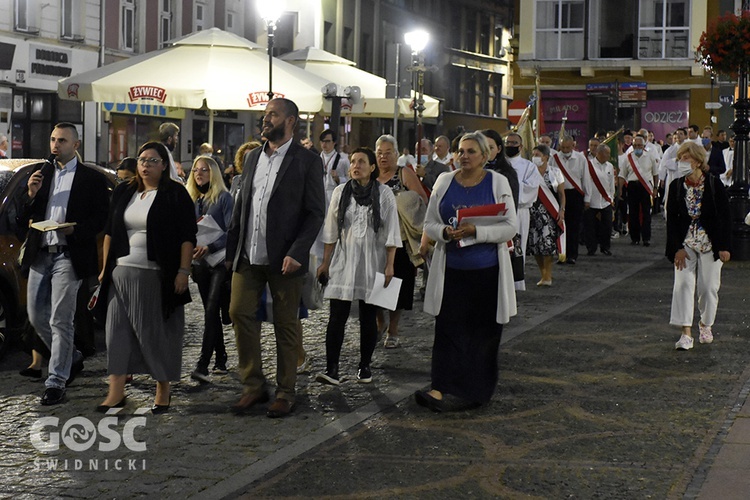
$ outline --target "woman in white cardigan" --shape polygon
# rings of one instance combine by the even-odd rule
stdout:
[[[498,375],[497,356],[503,324],[516,314],[516,302],[512,271],[507,243],[516,233],[516,215],[511,190],[506,177],[484,168],[489,156],[489,149],[485,137],[479,132],[464,135],[459,145],[458,156],[462,168],[441,175],[436,181],[428,207],[424,228],[429,237],[437,242],[428,280],[424,306],[425,312],[436,316],[430,390],[415,392],[416,403],[438,412],[443,410],[443,394],[451,394],[471,403],[480,404],[488,402],[494,393]],[[505,217],[499,222],[488,225],[455,222],[456,211],[461,208],[505,203]]]

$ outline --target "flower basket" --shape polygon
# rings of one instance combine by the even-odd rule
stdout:
[[[696,53],[696,60],[711,72],[728,75],[736,77],[741,66],[747,68],[750,63],[750,12],[744,11],[741,15],[729,14],[720,17],[709,23],[707,30],[702,33]]]

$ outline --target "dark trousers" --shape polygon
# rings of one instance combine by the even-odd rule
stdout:
[[[628,186],[629,229],[631,239],[633,242],[646,241],[650,241],[651,237],[651,197],[639,181],[629,181]]]
[[[576,189],[565,189],[566,205],[564,214],[567,235],[566,238],[566,259],[578,259],[578,251],[580,234],[584,205],[584,201],[583,196]]]
[[[615,199],[615,212],[614,229],[622,234],[626,229],[628,217],[628,206],[627,183],[621,188],[622,196]]]
[[[331,299],[329,320],[326,332],[326,347],[327,371],[337,371],[345,332],[345,327],[350,311],[352,302],[343,300]],[[376,317],[377,307],[360,300],[358,304],[360,328],[360,359],[359,368],[370,366],[372,357],[377,341],[377,328]]]
[[[590,208],[584,211],[584,238],[588,252],[595,252],[598,244],[600,250],[609,250],[611,238],[613,210],[611,204],[605,208],[601,209]]]
[[[215,365],[225,366],[227,361],[227,355],[224,343],[223,331],[220,313],[222,295],[227,271],[222,262],[213,268],[203,261],[194,265],[192,271],[192,278],[198,286],[199,291],[204,307],[204,331],[200,358],[197,364],[199,368],[207,369],[214,352],[216,353]]]

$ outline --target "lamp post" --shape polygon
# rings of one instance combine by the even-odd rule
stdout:
[[[415,113],[417,118],[416,131],[416,142],[417,146],[416,151],[418,166],[421,166],[421,151],[422,127],[422,117],[424,109],[424,73],[429,70],[425,65],[424,49],[429,41],[429,33],[423,30],[416,30],[405,34],[405,43],[410,46],[412,53],[412,65],[408,70],[416,72],[417,78],[415,106]]]
[[[283,7],[278,0],[270,1],[259,0],[258,5],[258,9],[261,17],[265,23],[267,28],[267,40],[269,63],[269,74],[268,97],[269,101],[273,98],[274,94],[272,90],[272,75],[273,59],[274,37],[274,32]]]

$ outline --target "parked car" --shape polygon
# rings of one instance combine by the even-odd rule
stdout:
[[[18,265],[19,252],[23,242],[18,237],[17,207],[14,198],[25,189],[30,175],[45,160],[27,159],[0,159],[0,359],[11,345],[16,344],[29,351],[32,345],[34,332],[28,320],[26,308],[26,279],[22,274]],[[84,164],[98,171],[107,178],[109,188],[113,190],[116,180],[115,171],[89,163]]]

